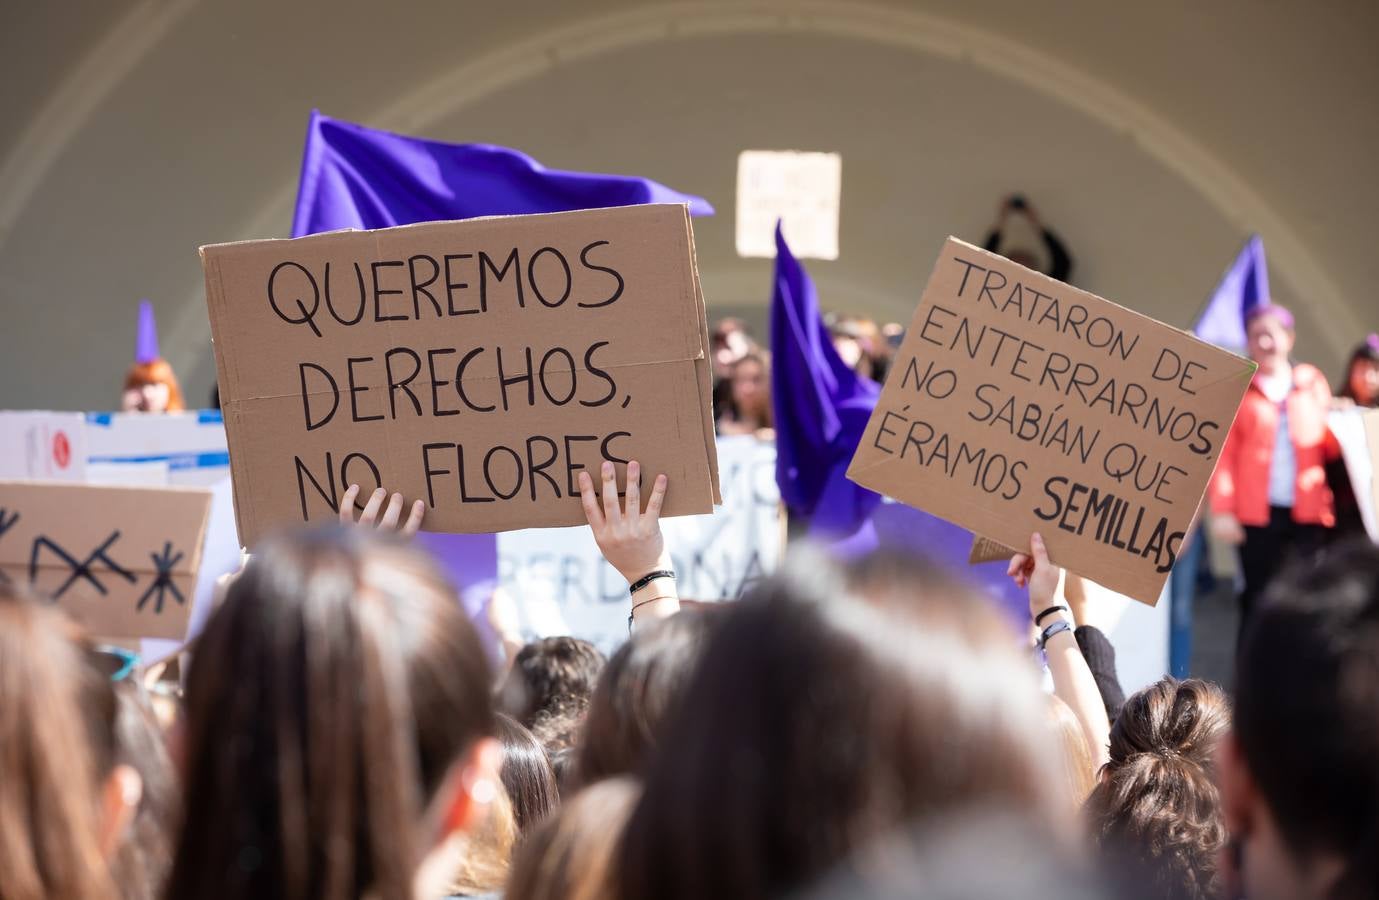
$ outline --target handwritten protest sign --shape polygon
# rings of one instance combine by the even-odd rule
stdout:
[[[545,215],[489,218],[204,247],[202,251],[241,539],[249,547],[269,528],[332,517],[348,484],[362,485],[361,504],[378,485],[427,502],[426,529],[445,532],[484,532],[582,523],[576,475],[610,461],[641,460],[644,473],[670,476],[664,515],[707,513],[718,498],[704,304],[697,277],[688,211],[681,205],[650,205]]]
[[[943,249],[847,474],[854,481],[942,517],[1000,544],[1023,549],[1036,529],[1045,537],[1054,561],[1110,589],[1151,605],[1157,601],[1216,463],[1255,365],[1170,327],[950,237]]]
[[[97,637],[182,639],[187,630],[212,493],[199,488],[126,488],[57,483],[0,481],[0,578],[29,586],[38,594],[61,605]]]

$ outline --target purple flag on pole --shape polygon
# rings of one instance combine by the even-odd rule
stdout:
[[[847,480],[845,472],[881,391],[878,384],[853,372],[837,354],[819,309],[817,295],[811,279],[789,249],[778,222],[776,233],[777,254],[770,317],[771,368],[773,416],[777,435],[777,479],[783,500],[793,514],[807,519],[815,532],[841,537],[858,531],[880,500],[879,495]]]
[[[160,358],[159,346],[154,308],[150,300],[144,299],[139,303],[137,324],[135,362],[141,364],[146,364]]]
[[[645,178],[551,170],[518,151],[492,145],[443,143],[386,132],[327,117],[313,110],[309,122],[292,233],[293,237],[345,228],[371,229],[429,221],[500,215],[545,213],[659,202],[688,203],[693,214],[711,215],[714,209],[702,198],[680,193]],[[491,535],[421,533],[417,538],[437,557],[459,589],[468,611],[485,634],[488,626],[479,615],[497,583],[496,537]]]
[[[313,110],[309,124],[292,235],[297,236],[348,227],[367,228],[484,216],[545,213],[652,203],[689,203],[692,215],[713,215],[713,208],[704,198],[680,193],[646,178],[554,170],[515,150],[486,144],[454,144],[394,134],[331,118]]]
[[[1194,327],[1194,333],[1201,339],[1227,349],[1240,350],[1246,346],[1245,316],[1254,307],[1268,303],[1270,298],[1266,260],[1263,242],[1259,235],[1252,235],[1246,242],[1223,277]]]
[[[778,224],[776,235],[777,253],[770,317],[772,400],[777,443],[777,480],[783,500],[792,514],[808,523],[810,536],[825,541],[841,556],[859,555],[883,548],[923,554],[966,576],[1022,621],[1027,613],[1027,597],[1004,574],[1005,563],[970,566],[967,562],[973,536],[968,531],[930,514],[883,498],[847,479],[846,471],[880,394],[880,385],[847,368],[836,352],[821,313],[814,285],[801,264],[793,257]]]

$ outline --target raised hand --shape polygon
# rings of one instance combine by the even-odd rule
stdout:
[[[407,537],[414,535],[419,529],[425,510],[425,502],[419,499],[412,504],[406,520],[400,523],[404,499],[400,493],[393,493],[389,500],[387,490],[381,487],[374,491],[356,521],[355,514],[355,503],[360,491],[359,485],[351,484],[343,495],[339,509],[340,520],[347,524],[357,524],[362,527],[373,528],[380,532],[395,532]],[[388,502],[384,510],[385,498]]]
[[[601,467],[602,490],[602,504],[588,472],[581,471],[578,476],[581,499],[586,517],[600,550],[609,563],[630,583],[654,571],[669,569],[669,557],[659,525],[659,516],[667,488],[667,478],[663,474],[656,477],[645,511],[641,510],[639,479],[641,466],[635,459],[627,464],[627,485],[624,502],[620,504],[613,463],[605,461]]]

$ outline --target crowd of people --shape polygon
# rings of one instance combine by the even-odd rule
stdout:
[[[1006,572],[1028,595],[1028,622],[1019,630],[960,578],[931,562],[882,552],[844,563],[805,545],[733,603],[681,606],[659,516],[669,483],[629,462],[622,493],[612,464],[578,475],[584,514],[602,555],[627,583],[628,640],[609,656],[574,636],[547,637],[513,649],[495,666],[447,580],[411,538],[426,509],[380,489],[357,514],[357,486],[344,493],[338,525],[283,534],[262,544],[227,584],[203,631],[176,661],[177,678],[155,683],[130,654],[97,644],[58,609],[0,580],[0,900],[506,897],[510,900],[673,900],[677,898],[993,897],[1349,900],[1379,895],[1379,548],[1368,542],[1326,416],[1337,405],[1379,406],[1379,337],[1355,349],[1334,398],[1320,369],[1292,362],[1293,318],[1279,305],[1262,305],[1248,316],[1249,355],[1259,364],[1210,490],[1211,536],[1240,547],[1243,617],[1231,692],[1201,679],[1165,678],[1125,696],[1108,639],[1089,622],[1086,584],[1051,563],[1038,533]],[[770,357],[739,320],[725,319],[711,330],[718,433],[772,436]],[[828,321],[837,356],[860,376],[882,381],[903,335],[902,326],[842,315]],[[180,408],[176,379],[155,352],[129,372],[124,395],[128,409]],[[1034,222],[1048,259],[1027,261],[1068,278],[1072,257],[1024,199],[1005,200],[986,246],[1014,255],[1003,233],[1015,215]]]
[[[1167,677],[1125,698],[1095,649],[1104,636],[1075,619],[1086,603],[1074,579],[1051,564],[1038,533],[1007,571],[1028,592],[1032,649],[985,600],[943,569],[909,557],[878,555],[843,564],[806,551],[729,605],[681,610],[658,517],[668,483],[658,476],[643,509],[635,461],[622,497],[612,467],[579,480],[586,517],[603,555],[628,583],[629,639],[610,659],[576,638],[548,638],[526,646],[496,672],[450,586],[407,536],[418,524],[378,504],[362,516],[343,503],[340,526],[285,534],[256,548],[191,650],[173,723],[163,732],[133,666],[92,644],[64,614],[5,585],[0,606],[0,898],[409,898],[992,897],[1361,898],[1379,889],[1379,550],[1367,543],[1332,545],[1284,570],[1259,596],[1240,648],[1233,701],[1216,684]]]

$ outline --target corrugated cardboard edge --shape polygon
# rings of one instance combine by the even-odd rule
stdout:
[[[711,498],[714,505],[722,505],[718,459],[716,445],[716,430],[713,417],[712,398],[711,347],[708,334],[706,305],[698,272],[696,247],[688,203],[683,205],[687,237],[692,280],[696,305],[701,346],[701,353],[695,362],[696,373],[698,377],[699,399],[702,412],[703,437],[711,481]]]
[[[1001,560],[1007,560],[1020,552],[1006,545],[983,536],[974,534],[968,561],[970,565]]]
[[[241,547],[252,547],[260,535],[251,532],[247,523],[258,521],[252,513],[253,497],[242,456],[237,450],[241,435],[239,418],[241,414],[241,399],[228,392],[238,384],[238,378],[233,376],[222,349],[220,316],[218,312],[225,302],[222,286],[217,248],[227,245],[202,246],[199,250],[205,276],[207,307],[212,333],[212,344],[222,402],[222,415],[225,425],[237,536]]]

